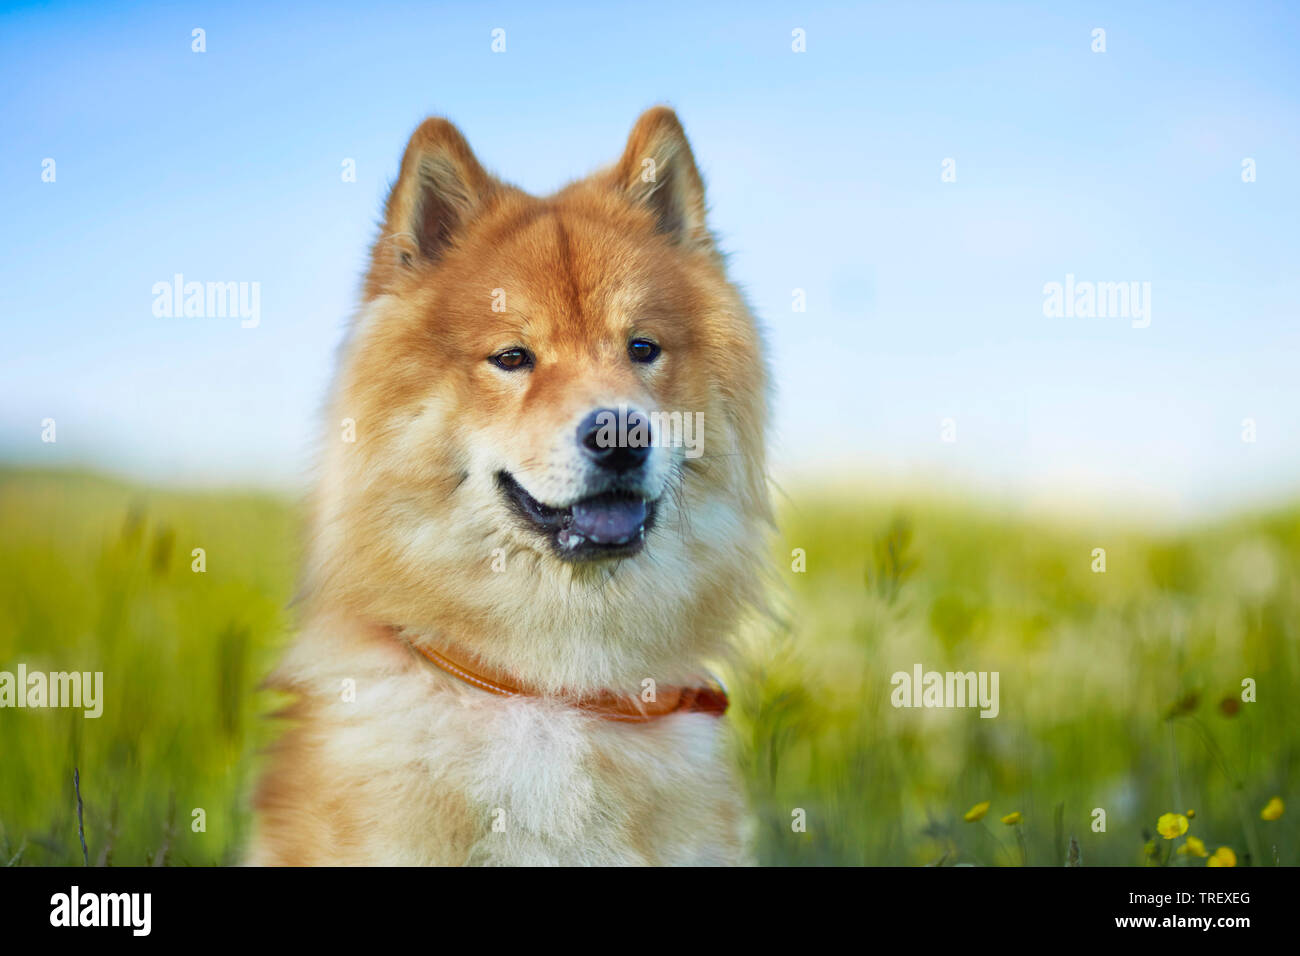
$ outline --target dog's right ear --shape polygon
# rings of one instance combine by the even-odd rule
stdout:
[[[406,147],[397,181],[391,188],[386,205],[383,231],[375,243],[366,286],[367,298],[383,293],[405,271],[440,259],[459,231],[490,198],[498,185],[482,167],[461,132],[445,118],[429,117],[417,128]]]
[[[674,111],[664,105],[647,110],[639,117],[629,137],[623,155],[612,171],[614,186],[635,203],[652,213],[658,231],[674,242],[686,246],[711,248],[712,240],[706,222],[704,185],[682,126]]]

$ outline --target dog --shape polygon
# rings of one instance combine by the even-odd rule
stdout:
[[[487,174],[456,127],[442,117],[424,120],[405,149],[338,363],[308,523],[297,635],[268,683],[295,700],[280,713],[293,723],[271,749],[254,800],[256,826],[247,861],[255,865],[715,865],[751,863],[753,825],[730,756],[726,695],[706,669],[732,656],[736,628],[762,604],[764,555],[771,518],[765,463],[768,379],[760,331],[707,226],[703,181],[676,113],[658,106],[638,118],[618,162],[541,199]]]

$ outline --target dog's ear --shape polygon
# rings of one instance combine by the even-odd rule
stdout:
[[[677,243],[688,246],[711,245],[712,239],[707,229],[704,186],[683,128],[674,111],[663,105],[644,112],[633,127],[623,154],[613,170],[614,186],[623,191],[633,202],[647,207],[654,215],[657,229]]]
[[[499,184],[482,168],[461,132],[445,118],[429,117],[415,130],[404,152],[398,179],[391,188],[386,204],[383,231],[374,246],[366,290],[374,295],[384,291],[400,272],[420,263],[438,260],[458,233],[490,199]]]

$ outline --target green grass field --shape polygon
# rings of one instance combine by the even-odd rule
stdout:
[[[759,857],[770,864],[915,864],[1062,865],[1073,851],[1085,865],[1207,865],[1200,853],[1230,847],[1239,866],[1300,863],[1295,786],[1300,777],[1300,507],[1159,535],[1074,521],[1050,525],[953,500],[861,498],[827,492],[786,498],[773,554],[778,620],[756,624],[745,637],[745,664],[729,675],[739,756],[759,819]],[[103,671],[108,704],[99,720],[58,709],[0,710],[0,862],[33,865],[81,863],[73,769],[79,768],[87,854],[92,865],[235,863],[249,830],[247,800],[276,699],[256,689],[287,635],[299,541],[294,504],[265,494],[153,491],[88,474],[0,470],[0,669]],[[985,720],[974,710],[891,707],[891,675],[917,665],[936,671],[998,671],[1001,712]],[[1194,810],[1187,833],[1168,840],[1156,832],[1159,816]],[[983,819],[967,823],[962,815],[984,800],[991,805]],[[1280,815],[1260,812],[1276,796],[1290,806]],[[195,547],[205,549],[206,572],[191,571]],[[1255,702],[1240,702],[1245,678],[1255,681]],[[1105,548],[1106,571],[1094,572],[1095,548]],[[1105,811],[1105,832],[1094,830],[1097,808]]]

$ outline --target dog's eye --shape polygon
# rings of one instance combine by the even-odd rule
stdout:
[[[527,350],[520,348],[511,348],[490,356],[489,361],[497,367],[507,371],[514,371],[533,366],[533,357]]]
[[[650,341],[642,339],[632,340],[628,347],[629,355],[634,362],[643,363],[653,362],[662,351],[658,345]]]

